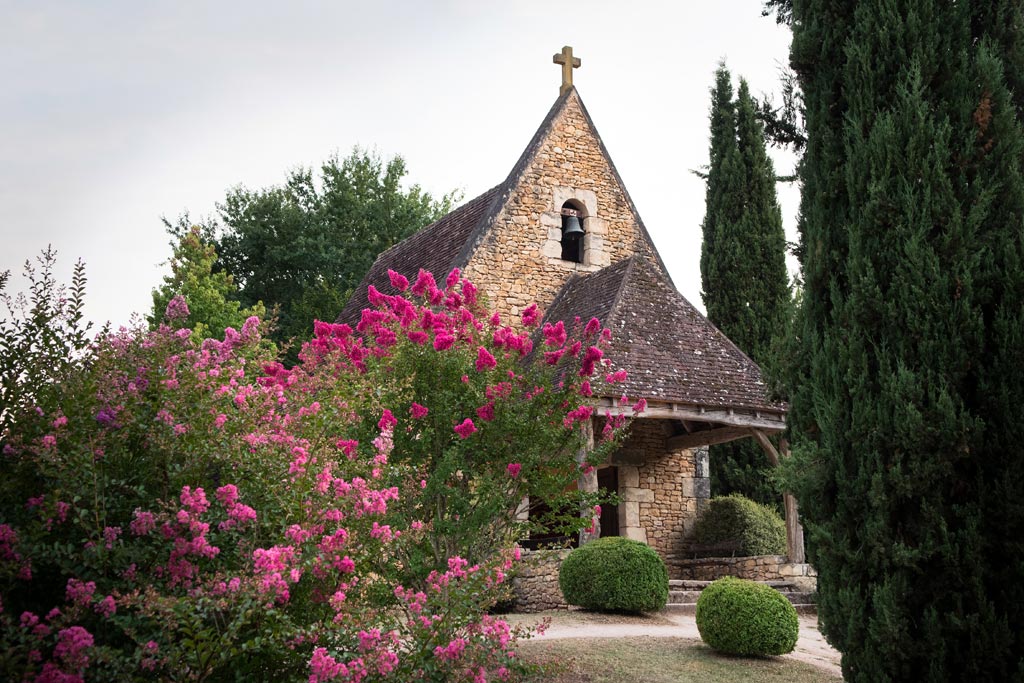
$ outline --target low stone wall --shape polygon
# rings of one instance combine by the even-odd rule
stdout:
[[[517,612],[535,612],[552,609],[564,609],[569,607],[563,598],[558,582],[559,567],[571,550],[529,550],[523,549],[521,562],[516,569],[512,582]]]
[[[816,590],[816,572],[810,564],[787,563],[787,557],[780,555],[765,555],[746,557],[718,557],[694,559],[678,559],[673,562],[673,578],[710,581],[729,576],[760,581],[786,580],[794,583],[802,590]]]

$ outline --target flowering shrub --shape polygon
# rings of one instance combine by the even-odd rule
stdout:
[[[370,303],[357,327],[318,322],[295,367],[287,369],[268,354],[258,318],[197,345],[188,329],[122,330],[98,338],[72,372],[11,417],[1,438],[5,476],[0,483],[0,636],[10,646],[0,658],[0,679],[46,681],[96,679],[218,680],[224,678],[325,681],[444,680],[514,680],[525,670],[514,655],[515,640],[525,635],[482,613],[495,599],[516,558],[510,543],[527,531],[515,515],[523,500],[555,500],[587,509],[599,502],[592,496],[566,493],[566,486],[611,449],[621,422],[611,419],[588,460],[578,461],[592,413],[587,397],[623,376],[606,370],[602,349],[610,335],[594,320],[573,339],[562,323],[537,330],[537,307],[524,311],[523,328],[486,313],[473,285],[453,270],[441,287],[424,271],[412,283],[392,273],[393,295],[369,288]],[[589,521],[571,513],[547,522],[577,529]]]

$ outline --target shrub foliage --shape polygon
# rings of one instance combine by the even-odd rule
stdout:
[[[664,562],[656,552],[641,542],[619,537],[604,537],[590,542],[573,551],[563,562],[559,574],[559,585],[568,604],[601,611],[641,612],[659,610],[666,604],[668,595],[668,576]]]
[[[793,38],[790,62],[798,77],[807,125],[807,149],[799,167],[802,192],[798,226],[803,293],[789,355],[791,468],[786,484],[798,498],[809,541],[809,559],[818,571],[818,608],[824,635],[843,655],[843,676],[850,681],[1003,681],[1024,679],[1024,419],[1024,5],[1018,0],[993,0],[975,3],[921,0],[894,5],[886,0],[839,3],[828,0],[791,2]]]
[[[799,623],[795,608],[782,594],[768,586],[752,581],[730,577],[715,581],[702,591],[696,606],[696,621],[702,640],[712,648],[723,653],[748,656],[779,655],[792,652],[798,637]]]
[[[738,494],[713,498],[695,524],[695,537],[698,543],[709,544],[730,541],[737,541],[741,542],[740,553],[750,556],[757,555],[784,554],[786,550],[786,534],[784,521],[772,508],[757,503]]]
[[[81,347],[76,287],[69,313],[47,300],[60,291],[51,285],[35,290],[27,319],[1,327],[3,348],[13,349],[25,372],[4,376],[13,383],[43,379],[32,391],[4,392],[0,516],[0,681],[160,680],[457,681],[517,678],[516,628],[482,613],[495,599],[514,560],[515,510],[524,496],[543,497],[577,479],[591,382],[620,381],[599,362],[611,335],[594,320],[578,337],[552,326],[538,332],[535,306],[510,325],[485,310],[473,286],[454,270],[441,286],[423,271],[414,284],[394,273],[391,295],[373,290],[358,327],[320,323],[291,370],[276,362],[262,340],[263,324],[254,316],[219,340],[196,341],[188,328],[122,329]],[[548,363],[521,364],[535,334],[549,351]],[[592,458],[603,461],[616,436],[612,420]],[[35,366],[61,356],[52,345],[67,347],[59,375]],[[171,300],[165,317],[172,322],[187,314],[184,302]],[[597,502],[581,495],[567,524],[581,528],[580,506]],[[16,344],[39,336],[47,345]]]

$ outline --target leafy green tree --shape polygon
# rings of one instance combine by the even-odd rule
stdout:
[[[0,439],[5,438],[12,427],[24,414],[36,408],[52,395],[59,383],[77,368],[77,360],[89,346],[92,336],[89,331],[93,324],[84,321],[83,312],[86,278],[84,265],[80,260],[75,264],[70,287],[58,282],[53,273],[57,252],[49,246],[34,261],[25,261],[24,274],[28,284],[28,294],[12,294],[6,290],[10,279],[10,271],[0,272],[0,302],[4,309],[0,314]]]
[[[775,172],[765,150],[765,138],[747,83],[741,79],[737,100],[733,101],[730,74],[723,64],[716,72],[716,84],[712,92],[711,143],[701,261],[703,297],[709,319],[758,364],[770,363],[773,340],[785,326],[790,297],[785,260],[785,237],[775,191]],[[737,492],[765,504],[778,504],[770,464],[760,446],[749,440],[713,446],[710,453],[712,486],[717,496]]]
[[[251,308],[242,309],[238,300],[238,291],[230,274],[215,270],[217,255],[214,245],[205,241],[198,226],[193,226],[180,235],[170,260],[171,274],[164,276],[164,284],[153,290],[153,308],[147,319],[153,329],[163,322],[171,322],[174,327],[192,329],[192,336],[198,340],[209,337],[219,338],[223,336],[225,328],[232,327],[239,330],[249,316],[265,317],[265,308],[259,300]],[[182,296],[187,307],[171,321],[166,320],[167,307],[176,296]]]
[[[790,474],[811,539],[810,556],[819,573],[819,615],[825,636],[843,653],[843,676],[850,681],[1020,680],[1024,675],[1024,424],[1024,46],[1022,5],[1016,0],[970,3],[794,0],[791,63],[800,80],[808,138],[801,168],[800,256],[804,281],[790,374],[794,452]]]
[[[316,174],[308,168],[291,172],[282,186],[252,191],[241,187],[230,191],[220,209],[220,234],[216,246],[225,270],[238,282],[242,304],[250,306],[260,301],[279,308],[277,341],[309,337],[314,319],[334,321],[346,299],[371,266],[378,254],[448,212],[457,196],[452,192],[437,200],[416,185],[404,190],[400,184],[407,171],[401,156],[384,161],[376,154],[355,149],[346,159],[329,158]]]

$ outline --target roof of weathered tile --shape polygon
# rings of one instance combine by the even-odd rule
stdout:
[[[547,308],[545,321],[599,318],[614,334],[609,354],[616,367],[626,369],[630,377],[622,389],[631,396],[711,407],[759,408],[783,411],[786,405],[770,400],[759,368],[675,290],[660,258],[581,99],[579,108],[594,131],[602,152],[627,201],[653,260],[635,256],[591,274],[573,276]],[[574,88],[558,98],[504,182],[477,197],[381,254],[337,318],[338,322],[357,323],[362,309],[368,306],[367,287],[371,285],[389,292],[389,268],[413,280],[421,267],[441,279],[454,267],[464,267],[546,138],[559,113],[575,92]]]
[[[583,323],[595,316],[612,331],[613,338],[607,354],[615,368],[628,370],[628,380],[620,387],[627,396],[712,407],[733,407],[785,411],[785,404],[770,399],[760,368],[688,302],[649,261],[640,257],[632,257],[592,274],[574,277],[567,283],[546,312],[545,323],[561,320],[571,323],[578,316]]]

